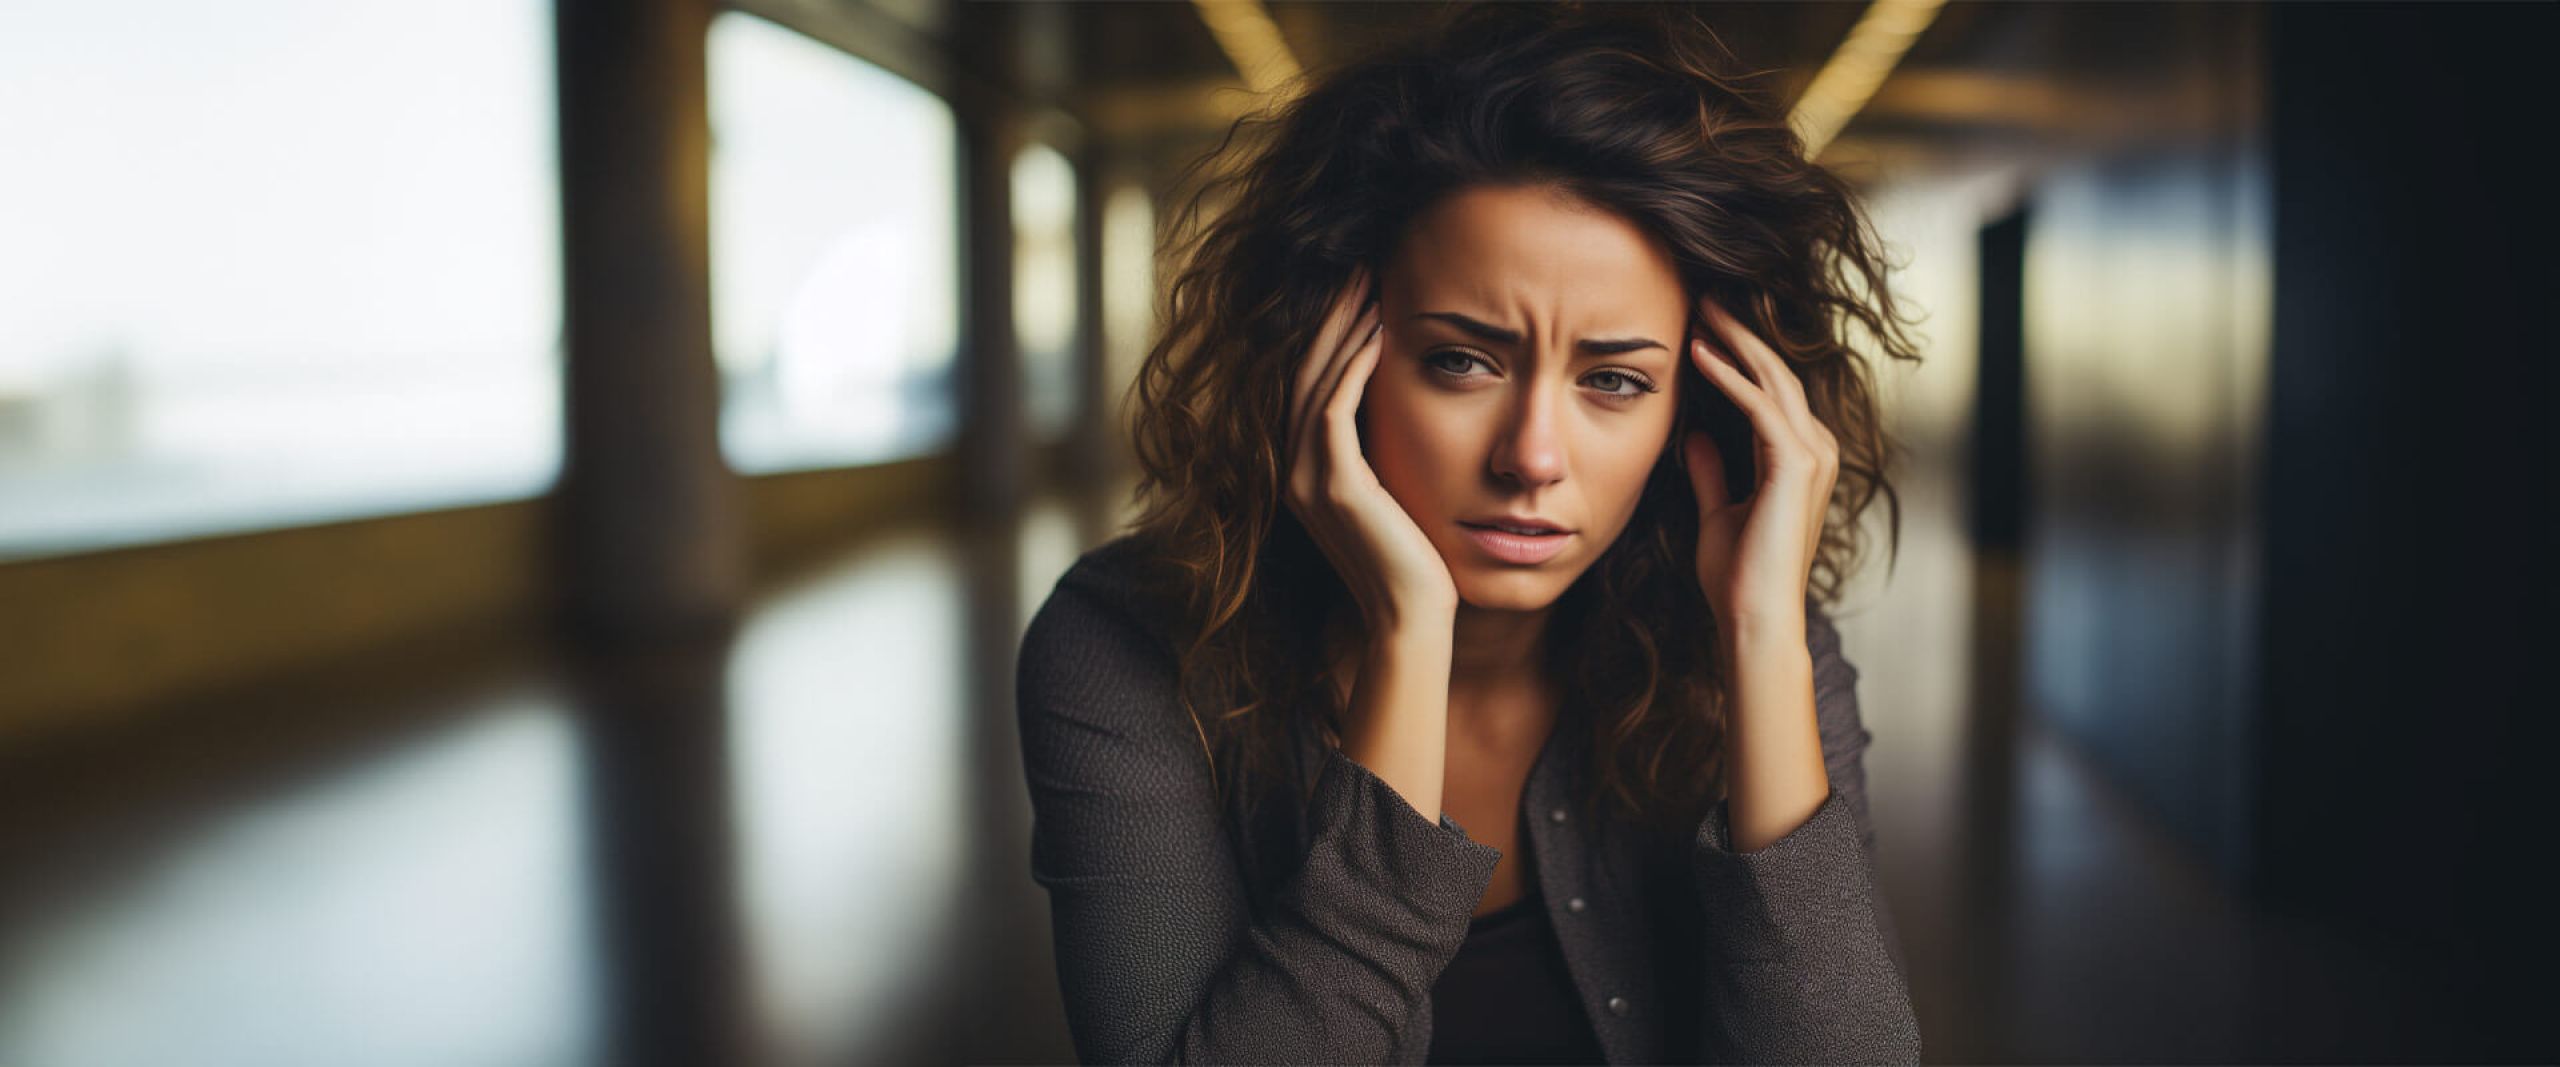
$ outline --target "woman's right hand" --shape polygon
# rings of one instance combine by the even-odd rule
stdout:
[[[1439,552],[1381,483],[1362,453],[1356,419],[1367,380],[1377,366],[1384,344],[1371,274],[1360,266],[1340,291],[1297,372],[1288,423],[1288,505],[1349,588],[1373,636],[1413,623],[1446,625],[1458,604],[1454,583]]]

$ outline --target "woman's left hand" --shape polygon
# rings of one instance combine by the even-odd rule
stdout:
[[[1800,380],[1779,354],[1721,306],[1701,296],[1700,310],[1714,337],[1692,338],[1689,354],[1705,376],[1747,415],[1755,436],[1756,488],[1741,500],[1730,500],[1721,458],[1710,436],[1694,429],[1682,443],[1682,456],[1700,511],[1697,565],[1701,588],[1728,642],[1753,633],[1802,638],[1807,587],[1838,469],[1837,440],[1810,409]]]

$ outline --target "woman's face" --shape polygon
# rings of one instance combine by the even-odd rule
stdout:
[[[1463,603],[1482,609],[1532,611],[1549,607],[1624,531],[1673,425],[1687,311],[1684,292],[1667,249],[1628,220],[1541,186],[1476,186],[1445,197],[1414,219],[1379,278],[1384,350],[1361,401],[1367,457],[1387,490],[1438,548]],[[1510,519],[1537,520],[1566,532],[1529,539],[1483,529]]]

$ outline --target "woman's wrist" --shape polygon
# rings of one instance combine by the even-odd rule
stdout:
[[[1726,729],[1730,760],[1729,815],[1734,849],[1753,852],[1785,836],[1812,814],[1829,790],[1819,739],[1812,659],[1801,614],[1791,628],[1781,612],[1719,636],[1718,654],[1729,694]]]
[[[1437,639],[1438,643],[1448,643],[1453,632],[1457,605],[1454,597],[1432,593],[1388,597],[1375,606],[1364,605],[1362,615],[1373,653],[1381,644],[1391,642],[1418,643],[1427,648]]]
[[[1792,653],[1809,656],[1807,617],[1803,605],[1757,609],[1730,609],[1717,613],[1716,653],[1721,664],[1727,668],[1726,677],[1734,677],[1737,670],[1746,664],[1775,657],[1786,658]]]
[[[1445,768],[1448,679],[1453,645],[1452,628],[1417,625],[1391,630],[1373,630],[1367,642],[1345,722],[1344,753],[1390,785],[1424,819],[1436,823],[1441,813]]]

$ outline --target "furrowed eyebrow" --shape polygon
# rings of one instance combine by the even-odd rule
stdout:
[[[1507,345],[1518,345],[1523,338],[1519,332],[1482,322],[1454,312],[1423,312],[1414,317],[1442,321],[1482,341]],[[1667,346],[1648,338],[1637,337],[1622,339],[1582,339],[1575,343],[1580,356],[1597,356],[1619,354],[1650,348],[1668,350]]]

